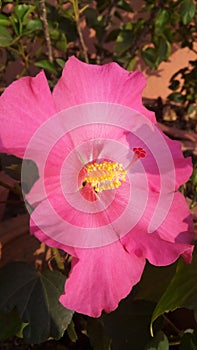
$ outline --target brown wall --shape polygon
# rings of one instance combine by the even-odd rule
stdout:
[[[147,86],[144,91],[143,96],[149,98],[156,98],[160,95],[164,100],[172,91],[168,89],[169,81],[172,75],[180,69],[186,67],[190,60],[196,60],[196,54],[190,50],[186,48],[182,49],[178,48],[169,58],[168,62],[161,63],[156,73],[148,71],[147,73],[143,67],[143,64],[139,64],[137,68],[139,69],[141,68],[145,73],[147,77]]]

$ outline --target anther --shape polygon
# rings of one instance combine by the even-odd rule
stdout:
[[[122,164],[116,162],[104,161],[100,163],[92,163],[87,165],[86,168],[87,172],[86,176],[83,181],[82,184],[83,188],[88,182],[90,184],[96,193],[100,193],[104,190],[109,190],[113,189],[118,188],[121,186],[122,182],[126,182],[126,177],[127,171],[123,169],[123,168]]]

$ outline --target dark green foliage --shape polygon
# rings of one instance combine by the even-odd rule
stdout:
[[[65,280],[65,276],[59,272],[46,270],[43,274],[37,273],[33,266],[22,262],[17,262],[8,264],[0,270],[0,313],[1,311],[0,318],[1,339],[14,335],[21,329],[21,320],[24,324],[22,333],[25,340],[31,343],[41,343],[51,337],[57,339],[63,336],[65,330],[71,321],[73,315],[72,311],[68,310],[61,305],[58,300],[60,295],[63,291]],[[6,328],[5,321],[8,322]]]
[[[196,272],[197,266],[197,255],[195,250],[193,257],[192,264],[186,265],[183,261],[179,261],[176,273],[162,296],[157,305],[153,313],[152,322],[154,322],[158,317],[166,312],[172,311],[178,308],[186,308],[194,310],[194,316],[197,321],[197,300],[196,296],[197,292],[197,276]]]
[[[112,339],[112,350],[120,350],[122,349],[127,350],[133,349],[144,350],[146,345],[151,339],[149,327],[152,312],[154,307],[154,303],[146,301],[138,301],[134,302],[131,296],[128,296],[125,300],[121,301],[120,305],[115,311],[108,315],[104,315],[103,318],[104,325],[106,332]]]
[[[195,61],[191,61],[189,62],[189,66],[181,69],[172,76],[170,82],[169,88],[174,91],[168,97],[170,100],[179,103],[185,104],[188,108],[189,113],[196,110],[197,112],[196,100],[197,102],[197,60]]]
[[[18,315],[18,314],[14,308],[12,312],[6,313],[0,312],[0,341],[4,340],[11,337],[19,332],[21,328],[22,324],[22,322]]]
[[[180,350],[196,350],[197,348],[197,331],[195,331],[190,329],[186,331],[185,332],[182,339],[180,347]]]
[[[158,332],[158,333],[155,338],[151,341],[146,350],[169,350],[169,344],[168,339],[164,333],[162,332]]]

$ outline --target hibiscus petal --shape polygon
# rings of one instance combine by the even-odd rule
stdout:
[[[177,189],[183,184],[187,182],[192,173],[193,169],[191,157],[185,158],[183,155],[180,142],[173,140],[172,140],[165,135],[163,135],[170,149],[174,162],[174,164],[176,172],[176,189]]]
[[[53,92],[54,99],[58,110],[61,110],[73,106],[86,103],[95,102],[104,102],[120,104],[130,107],[140,112],[146,116],[155,123],[155,118],[154,114],[146,109],[142,104],[142,91],[146,85],[145,78],[141,72],[128,72],[115,63],[111,63],[101,66],[86,64],[78,60],[74,57],[71,57],[66,64],[62,76],[58,82]]]
[[[2,129],[0,143],[0,152],[3,152],[17,155],[15,156],[23,157],[27,145],[34,133],[45,120],[55,113],[55,108],[50,90],[44,73],[40,72],[35,78],[29,77],[21,78],[20,80],[16,81],[9,86],[0,97],[0,104],[1,126]]]
[[[150,143],[148,148],[146,143],[146,139],[142,140],[139,140],[136,135],[131,133],[127,135],[127,139],[130,144],[137,145],[142,148],[146,150],[146,156],[143,160],[143,165],[145,169],[147,178],[148,178],[150,189],[153,191],[159,192],[161,189],[161,181],[160,177],[165,176],[165,183],[163,187],[164,192],[169,190],[169,185],[171,182],[171,189],[176,190],[184,183],[188,180],[192,173],[193,169],[191,157],[185,158],[183,155],[180,142],[170,139],[165,135],[155,125],[155,130],[158,137],[159,134],[161,138],[155,139],[155,143],[152,142],[152,148],[150,148]],[[174,176],[172,176],[172,170],[174,170]],[[152,136],[150,133],[150,136],[154,137],[154,133]],[[159,168],[159,164],[161,167]]]
[[[135,253],[136,255],[146,257],[153,265],[163,266],[171,264],[182,254],[187,263],[191,262],[193,247],[190,243],[193,241],[193,229],[192,218],[184,198],[181,193],[175,193],[171,207],[165,219],[154,233],[147,233],[147,229],[151,220],[157,199],[156,194],[152,195],[151,199],[147,205],[146,211],[142,219],[130,233],[122,239],[122,242],[128,251]]]
[[[95,249],[85,249],[77,250],[79,259],[73,259],[70,275],[65,285],[65,294],[61,295],[60,302],[67,308],[94,317],[99,317],[102,311],[111,312],[117,307],[120,300],[128,295],[134,285],[139,282],[144,268],[145,262],[145,258],[139,258],[133,254],[129,254],[125,251],[120,242],[117,242],[108,246]]]

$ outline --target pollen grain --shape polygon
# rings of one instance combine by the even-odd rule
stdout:
[[[88,164],[86,166],[86,172],[87,170],[86,176],[83,180],[83,183],[88,184],[89,183],[96,193],[100,193],[104,190],[110,190],[121,187],[122,182],[125,182],[126,180],[127,171],[123,168],[123,165],[117,162],[105,161],[98,163],[97,162]]]

